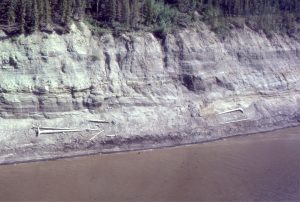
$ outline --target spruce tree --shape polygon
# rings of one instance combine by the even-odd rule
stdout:
[[[11,0],[8,5],[8,9],[7,22],[8,26],[10,26],[15,23],[16,17],[15,10],[16,6],[16,2],[15,0]]]
[[[26,0],[20,0],[20,17],[19,15],[20,21],[20,31],[21,33],[25,33],[25,29],[26,19],[25,21],[26,15]]]
[[[154,13],[154,4],[155,0],[146,0],[145,4],[144,5],[144,13],[146,25],[148,25],[148,26],[153,23]]]
[[[37,31],[39,27],[39,23],[40,23],[39,19],[40,15],[39,17],[38,2],[38,0],[32,0],[33,16],[33,20],[32,18],[33,22],[32,21],[33,25],[33,31]]]
[[[140,16],[139,15],[140,11],[140,7],[139,2],[138,0],[131,0],[130,2],[131,8],[130,23],[131,27],[137,27],[139,20]]]
[[[121,1],[123,2],[122,21],[126,27],[129,27],[130,23],[130,7],[129,0],[125,0]]]
[[[46,27],[50,24],[51,24],[52,19],[51,8],[50,4],[50,0],[44,0],[43,10],[44,12],[44,22],[46,26]]]
[[[117,0],[116,3],[116,21],[121,22],[122,20],[122,1],[121,0]]]
[[[111,24],[115,21],[116,17],[116,0],[109,0],[108,5],[108,11],[107,9],[108,15],[107,15],[108,17],[108,22]]]

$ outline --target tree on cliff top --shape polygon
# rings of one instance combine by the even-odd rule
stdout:
[[[55,30],[59,28],[66,31],[71,21],[87,20],[96,26],[114,30],[122,27],[127,30],[132,29],[143,29],[157,31],[163,33],[167,32],[179,26],[189,26],[195,19],[195,15],[200,16],[200,20],[205,22],[209,25],[216,31],[227,28],[231,25],[242,26],[244,22],[254,29],[260,29],[269,32],[275,31],[294,32],[296,28],[295,23],[299,23],[300,17],[300,4],[299,0],[0,0],[0,25],[3,30],[22,33],[29,33],[51,27]]]

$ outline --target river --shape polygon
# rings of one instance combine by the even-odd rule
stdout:
[[[0,200],[5,201],[123,201],[250,201],[300,201],[300,128],[296,127],[272,132],[233,138],[209,143],[148,151],[140,151],[114,154],[98,155],[52,161],[0,166]]]

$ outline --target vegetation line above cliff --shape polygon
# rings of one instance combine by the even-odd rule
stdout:
[[[116,33],[135,30],[141,30],[152,31],[158,36],[162,37],[167,33],[172,31],[179,27],[186,27],[191,26],[198,21],[202,21],[210,25],[211,29],[219,34],[223,34],[228,32],[232,26],[239,27],[247,25],[256,30],[262,30],[268,34],[275,32],[282,32],[290,34],[297,32],[297,24],[300,20],[300,0],[0,0],[0,28],[9,34],[31,33],[38,30],[42,31],[63,33],[68,32],[68,26],[70,21],[79,21],[83,20],[89,23],[94,33],[99,34],[109,31]]]

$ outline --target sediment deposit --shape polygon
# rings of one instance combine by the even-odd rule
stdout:
[[[182,30],[175,34],[168,35],[165,40],[156,39],[151,33],[128,33],[116,38],[109,34],[99,37],[94,37],[84,23],[77,25],[72,25],[70,33],[65,35],[38,33],[28,36],[8,37],[1,33],[0,45],[0,163],[7,163],[55,158],[101,152],[110,152],[170,146],[208,141],[225,137],[251,133],[298,125],[300,121],[300,38],[278,35],[268,38],[263,34],[247,28],[233,30],[231,36],[221,40],[204,25],[191,29]],[[83,132],[44,134],[36,135],[36,127],[49,127],[77,129]],[[88,120],[104,120],[110,123],[96,123]]]

